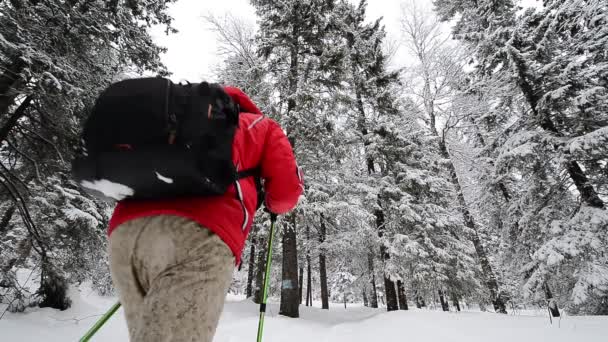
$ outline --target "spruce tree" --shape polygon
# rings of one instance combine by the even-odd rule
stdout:
[[[2,218],[14,239],[1,235],[3,247],[2,278],[10,282],[16,267],[39,267],[41,288],[38,293],[40,305],[64,309],[70,305],[65,293],[69,282],[87,279],[107,280],[107,266],[94,264],[102,259],[103,249],[92,252],[105,235],[102,228],[107,219],[105,204],[90,201],[76,189],[67,176],[74,149],[79,143],[78,138],[81,120],[87,115],[94,99],[102,89],[130,68],[140,72],[166,73],[158,55],[164,50],[154,44],[147,30],[151,25],[160,24],[170,29],[171,18],[165,13],[168,2],[130,1],[44,1],[17,0],[2,3],[0,54],[0,154],[2,161],[0,184],[4,190],[0,199],[2,208],[8,209]],[[24,299],[21,287],[13,287],[7,295]],[[75,217],[76,213],[92,215],[96,221],[85,222],[87,218]],[[85,254],[80,265],[72,256]],[[107,292],[109,286],[105,280],[99,287]]]

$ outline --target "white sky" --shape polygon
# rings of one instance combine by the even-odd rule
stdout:
[[[163,61],[173,75],[171,76],[172,80],[177,81],[187,80],[192,82],[196,82],[210,77],[210,69],[220,61],[216,53],[217,49],[215,34],[211,32],[201,16],[208,13],[219,14],[230,13],[235,16],[246,18],[250,17],[255,22],[255,11],[249,4],[249,0],[228,0],[216,1],[194,0],[179,0],[170,7],[169,13],[174,19],[173,26],[181,32],[166,36],[162,30],[154,29],[152,34],[158,44],[168,48],[168,52],[162,56]]]
[[[175,34],[165,35],[161,29],[153,29],[152,34],[158,44],[168,48],[168,52],[162,56],[163,61],[173,74],[171,78],[175,81],[188,80],[194,82],[204,79],[209,79],[214,65],[221,61],[216,52],[215,36],[201,19],[201,15],[208,13],[221,15],[225,13],[229,13],[235,16],[246,18],[251,18],[252,22],[256,20],[254,8],[250,5],[248,0],[232,0],[214,1],[192,0],[180,0],[171,6],[169,12],[174,18],[174,27],[181,32]],[[398,38],[399,31],[398,20],[401,0],[368,0],[368,15],[370,19],[384,16],[384,22],[391,37]],[[415,0],[430,3],[431,0]]]
[[[211,80],[211,69],[222,61],[217,55],[217,45],[215,39],[215,35],[204,22],[201,16],[208,13],[220,15],[228,13],[238,17],[249,18],[254,22],[256,18],[254,8],[250,5],[248,0],[228,0],[216,1],[194,0],[180,0],[171,6],[169,12],[174,18],[174,27],[181,32],[174,34],[166,35],[159,29],[152,30],[152,34],[156,42],[160,45],[168,48],[168,52],[162,56],[163,62],[173,74],[171,78],[175,81],[187,80],[193,82],[197,82],[203,79]],[[390,39],[399,40],[399,23],[400,5],[403,0],[368,0],[367,19],[372,20],[382,16]],[[523,6],[538,6],[540,0],[521,0]],[[422,4],[431,6],[432,0],[413,0]],[[402,54],[398,54],[394,64],[398,64]],[[358,0],[349,0],[354,3],[358,3]]]

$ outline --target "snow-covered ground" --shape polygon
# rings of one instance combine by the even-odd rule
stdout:
[[[565,317],[551,325],[547,316],[512,315],[508,316],[476,312],[446,313],[428,310],[414,310],[388,313],[381,309],[376,310],[358,306],[350,306],[345,310],[343,304],[334,304],[329,311],[301,306],[301,319],[292,319],[278,316],[278,304],[270,305],[266,320],[264,340],[279,342],[321,342],[326,341],[373,342],[381,338],[385,341],[498,342],[550,341],[555,342],[608,342],[608,317]],[[85,289],[71,295],[74,301],[72,308],[63,312],[50,309],[30,309],[22,314],[7,314],[0,322],[0,341],[34,341],[57,342],[77,341],[99,317],[107,309],[116,301],[112,298],[102,298]],[[230,295],[214,341],[227,342],[254,341],[257,332],[258,306],[252,303]],[[127,341],[127,330],[121,309],[99,332],[93,341]]]

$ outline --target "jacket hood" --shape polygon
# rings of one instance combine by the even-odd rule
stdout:
[[[228,95],[230,95],[233,100],[240,106],[241,112],[245,112],[262,115],[264,114],[261,111],[253,102],[243,91],[238,88],[230,86],[224,86],[224,89]]]

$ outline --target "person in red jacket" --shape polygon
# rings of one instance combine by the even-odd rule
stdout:
[[[212,341],[232,276],[234,265],[239,263],[246,239],[252,225],[257,203],[256,185],[253,176],[239,179],[223,196],[146,201],[125,201],[119,202],[110,221],[108,233],[111,274],[124,308],[131,341],[139,342],[166,341]],[[223,88],[240,107],[239,125],[234,138],[232,149],[233,162],[238,171],[258,169],[264,182],[266,209],[275,214],[284,214],[295,207],[303,190],[302,179],[290,144],[282,128],[274,121],[264,116],[254,103],[239,89],[232,87]]]

